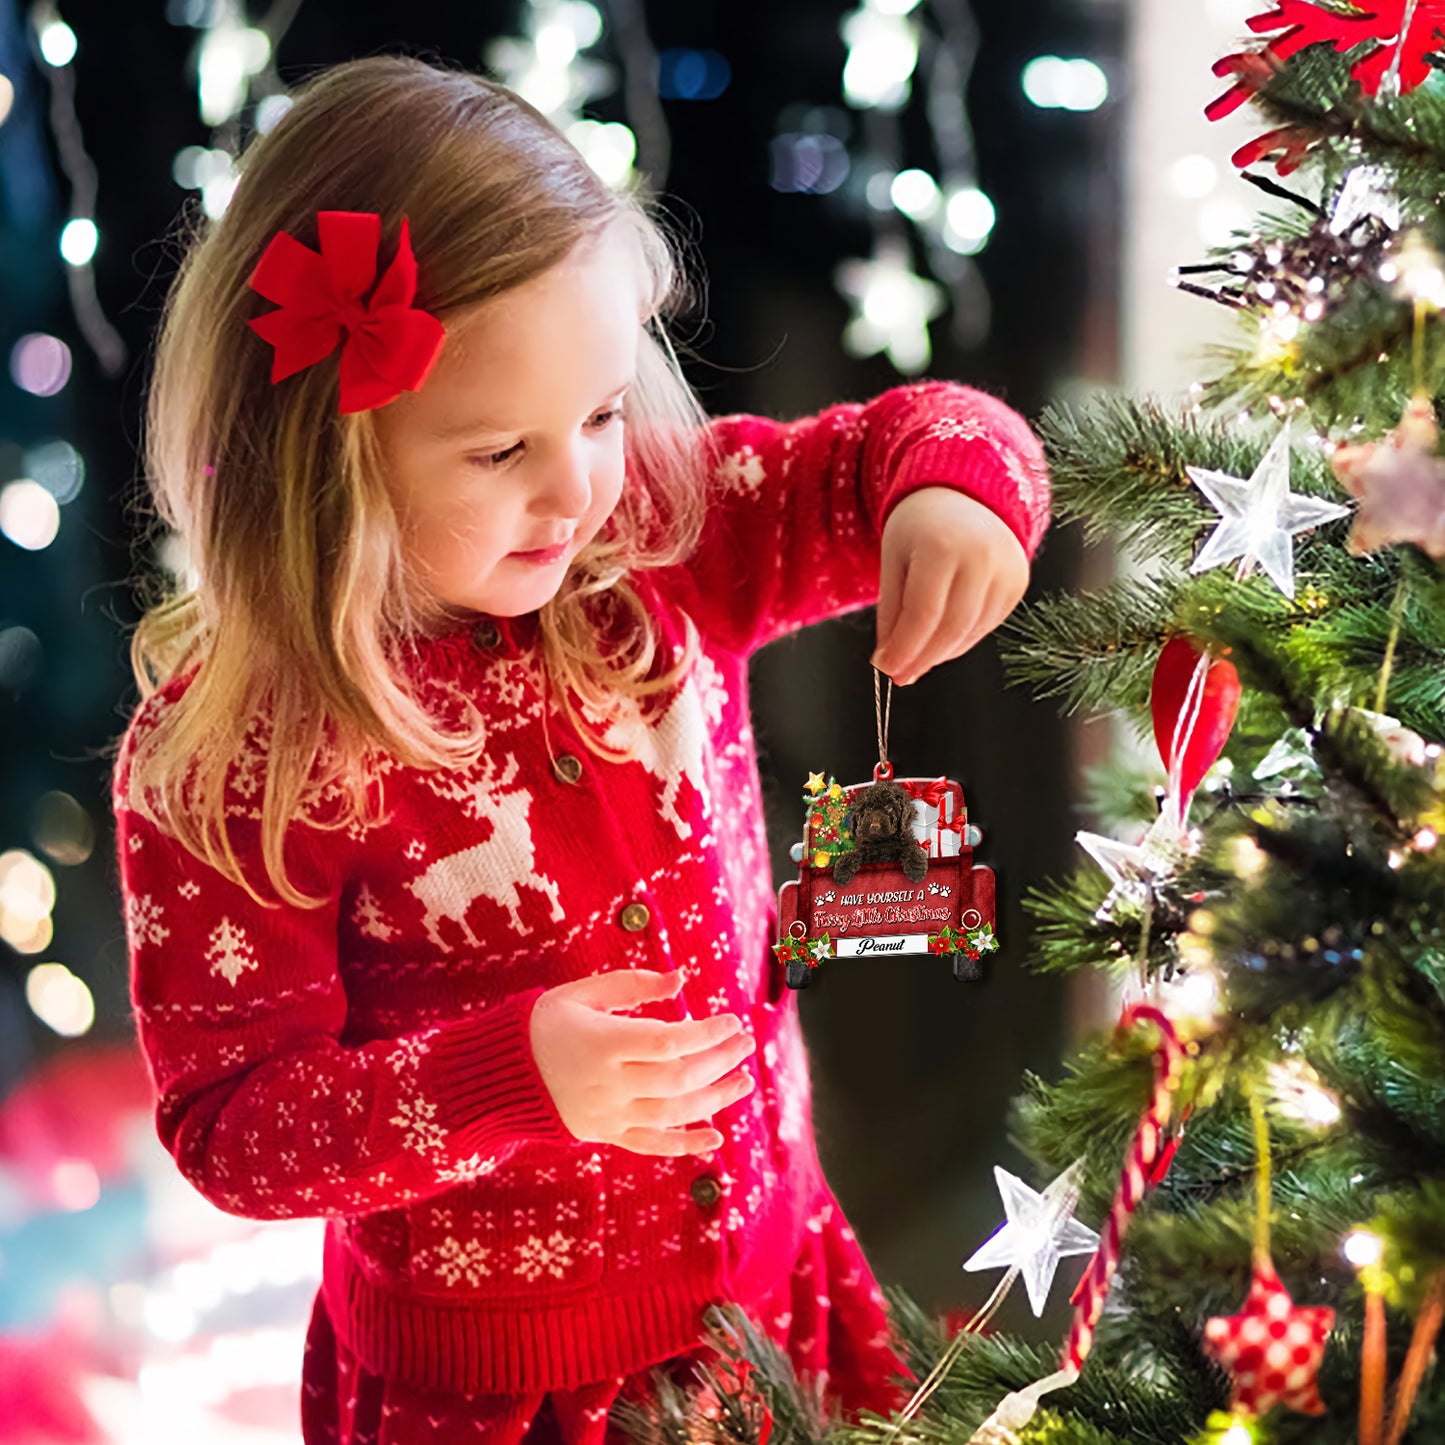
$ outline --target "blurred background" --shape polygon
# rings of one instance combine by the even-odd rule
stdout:
[[[154,1137],[149,1084],[133,1038],[105,749],[139,701],[127,654],[137,573],[184,564],[166,538],[141,544],[146,500],[137,452],[153,328],[178,257],[174,231],[184,208],[225,211],[239,149],[285,114],[288,90],[319,67],[394,50],[470,65],[515,86],[563,127],[603,175],[663,192],[707,280],[705,299],[679,322],[690,377],[710,410],[793,417],[921,376],[957,378],[999,394],[1028,417],[1099,387],[1181,390],[1223,314],[1170,288],[1169,272],[1250,219],[1250,193],[1227,163],[1237,130],[1204,122],[1213,62],[1242,34],[1248,0],[780,0],[273,0],[0,0],[0,933],[0,1441],[295,1442],[302,1336],[320,1272],[320,1221],[259,1224],[221,1214],[190,1189]],[[1006,683],[993,641],[893,696],[890,755],[900,775],[958,778],[1001,886],[1001,949],[980,983],[957,982],[940,958],[835,959],[800,997],[823,1166],[881,1282],[903,1286],[929,1311],[971,1313],[997,1280],[959,1267],[1003,1218],[991,1166],[1021,1167],[1008,1139],[1008,1108],[1027,1069],[1053,1075],[1066,1048],[1103,1017],[1104,1000],[1025,971],[1027,887],[1074,864],[1081,777],[1112,745],[1109,726],[1073,724]],[[792,875],[809,771],[863,782],[876,759],[871,610],[784,639],[756,657],[752,688],[776,887]],[[1050,533],[1034,570],[1035,592],[1087,586],[1111,566],[1065,529]],[[1066,1263],[1039,1338],[1057,1338],[1076,1271]],[[1001,1323],[1027,1323],[1026,1304],[1012,1300]]]

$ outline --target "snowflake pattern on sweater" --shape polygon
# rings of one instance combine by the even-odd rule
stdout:
[[[920,485],[952,485],[994,507],[1032,555],[1048,518],[1041,449],[1021,419],[999,401],[956,383],[926,382],[786,424],[746,415],[715,420],[720,486],[693,559],[635,579],[672,658],[695,636],[700,661],[660,707],[584,721],[631,760],[608,762],[587,749],[546,689],[531,619],[485,619],[419,642],[407,668],[417,696],[449,728],[481,714],[489,744],[473,768],[426,773],[377,757],[386,815],[376,825],[321,832],[327,791],[309,796],[286,832],[286,864],[298,886],[328,902],[318,909],[259,906],[127,806],[127,758],[135,737],[184,691],[175,678],[139,708],[118,756],[113,795],[136,1027],[157,1090],[156,1129],[187,1179],[220,1208],[252,1218],[327,1217],[323,1292],[344,1344],[367,1367],[421,1389],[500,1392],[581,1385],[691,1348],[711,1300],[759,1306],[787,1291],[811,1231],[825,1232],[828,1257],[847,1261],[828,1291],[856,1321],[829,1330],[836,1374],[879,1379],[889,1355],[876,1283],[823,1182],[813,1138],[808,1065],[796,1005],[770,958],[774,905],[747,688],[747,659],[777,636],[877,601],[879,536],[890,507]],[[578,1141],[560,1120],[530,1050],[530,1012],[542,990],[608,969],[683,967],[681,993],[635,1012],[664,1020],[736,1011],[756,1037],[755,1090],[712,1118],[725,1143],[711,1156],[659,1157]],[[266,722],[255,721],[227,782],[232,847],[257,886]]]

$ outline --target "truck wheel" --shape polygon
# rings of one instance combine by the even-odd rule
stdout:
[[[811,981],[812,970],[806,962],[799,960],[790,960],[786,966],[786,982],[788,987],[795,990],[808,987]]]
[[[982,975],[980,960],[970,959],[961,952],[953,955],[953,972],[956,979],[964,981],[977,981]]]

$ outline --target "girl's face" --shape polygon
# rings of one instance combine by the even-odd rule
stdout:
[[[419,392],[405,394],[377,414],[378,434],[388,463],[388,483],[409,555],[434,594],[452,608],[510,618],[538,609],[556,593],[574,556],[596,535],[618,501],[624,480],[623,403],[636,366],[645,292],[644,262],[634,236],[620,223],[578,247],[552,269],[447,321],[447,338],[439,360]]]

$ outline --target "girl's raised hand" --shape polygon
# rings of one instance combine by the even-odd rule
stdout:
[[[684,972],[623,969],[594,975],[547,990],[538,998],[531,1017],[530,1037],[538,1068],[565,1125],[581,1141],[608,1143],[644,1155],[679,1155],[711,1152],[722,1144],[722,1135],[713,1127],[688,1128],[750,1093],[755,1083],[747,1070],[734,1070],[756,1047],[734,1013],[680,1021],[613,1017],[613,1012],[677,994]]]
[[[962,655],[996,627],[1015,609],[1028,587],[1030,567],[1024,548],[1008,525],[986,505],[953,488],[941,485],[922,488],[905,496],[890,512],[881,539],[880,592],[877,610],[877,645],[871,663],[901,685],[911,684],[936,665]]]

